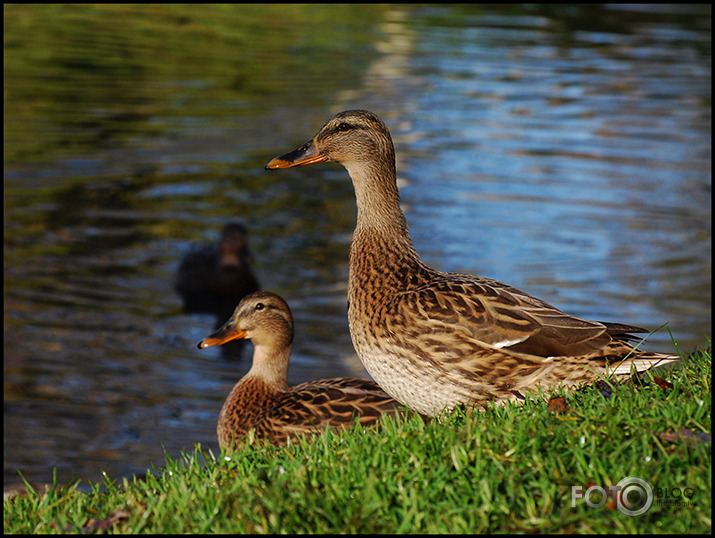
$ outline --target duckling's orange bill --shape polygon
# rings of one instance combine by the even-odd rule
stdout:
[[[279,169],[311,164],[326,161],[327,157],[318,150],[314,138],[294,150],[290,152],[275,158],[268,162],[265,166],[265,170],[274,169]]]
[[[219,329],[198,343],[198,348],[200,349],[223,344],[230,341],[245,338],[248,334],[242,329],[234,324],[229,322]]]

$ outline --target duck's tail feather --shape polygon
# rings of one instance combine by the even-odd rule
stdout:
[[[635,352],[621,361],[612,363],[608,365],[608,372],[619,377],[627,376],[633,373],[643,372],[655,368],[659,368],[674,364],[682,360],[678,355],[671,355],[659,353],[647,352]]]

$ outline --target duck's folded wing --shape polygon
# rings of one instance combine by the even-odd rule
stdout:
[[[602,349],[612,341],[612,334],[616,334],[643,331],[634,327],[596,322],[570,315],[515,288],[490,279],[452,274],[433,278],[426,286],[401,294],[395,303],[393,318],[406,320],[418,327],[421,332],[441,339],[446,348],[452,340],[456,345],[472,338],[475,344],[485,344],[492,347],[541,357],[562,356],[580,356]],[[462,346],[466,351],[469,346]]]
[[[383,413],[395,413],[401,405],[391,398],[370,380],[350,380],[344,379],[327,380],[310,382],[295,386],[291,391],[276,401],[267,418],[277,428],[282,428],[295,434],[313,432],[324,429],[329,425],[334,428],[351,425],[357,416],[362,424],[373,424]]]

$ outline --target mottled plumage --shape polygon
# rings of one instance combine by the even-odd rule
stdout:
[[[338,428],[350,426],[357,418],[362,425],[373,425],[383,413],[395,414],[401,405],[391,398],[373,381],[354,378],[337,378],[312,381],[289,387],[287,375],[293,337],[293,320],[289,306],[282,298],[272,292],[257,292],[243,299],[228,322],[220,329],[199,343],[199,348],[219,345],[232,340],[246,338],[251,340],[254,346],[253,364],[248,373],[234,386],[222,408],[217,429],[219,444],[223,448],[243,443],[250,430],[254,431],[255,438],[282,445],[290,438],[323,430],[327,427]]]
[[[399,202],[393,144],[387,127],[375,114],[364,110],[343,111],[329,120],[313,138],[295,150],[270,161],[265,169],[275,169],[324,162],[338,162],[346,168],[354,185],[358,211],[357,225],[351,241],[349,267],[348,312],[351,336],[356,350],[369,374],[392,397],[422,414],[433,415],[460,404],[482,405],[487,400],[501,401],[519,399],[523,393],[538,387],[549,389],[561,385],[572,388],[598,379],[608,372],[624,378],[633,367],[639,371],[673,362],[677,357],[633,349],[631,333],[648,332],[637,327],[592,321],[575,317],[506,284],[488,278],[435,271],[424,264],[414,249]]]

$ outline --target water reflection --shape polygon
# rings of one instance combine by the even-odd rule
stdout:
[[[351,347],[345,311],[348,243],[355,220],[354,195],[345,171],[336,165],[266,174],[262,166],[269,158],[302,142],[337,110],[354,107],[373,108],[388,124],[395,140],[403,201],[415,246],[430,266],[498,278],[577,315],[655,328],[666,321],[683,348],[702,344],[711,322],[710,89],[710,14],[708,6],[635,7],[331,6],[14,6],[5,7],[5,482],[15,482],[18,467],[32,480],[47,481],[56,465],[61,482],[75,477],[99,481],[102,468],[112,477],[144,472],[151,461],[161,465],[164,447],[173,455],[197,442],[216,449],[215,424],[222,401],[246,365],[222,360],[218,350],[195,350],[196,343],[215,328],[213,314],[186,314],[172,284],[182,256],[195,244],[214,240],[228,221],[246,224],[262,288],[278,292],[290,302],[297,326],[290,381],[364,373]],[[667,332],[651,336],[649,348],[672,350]]]

